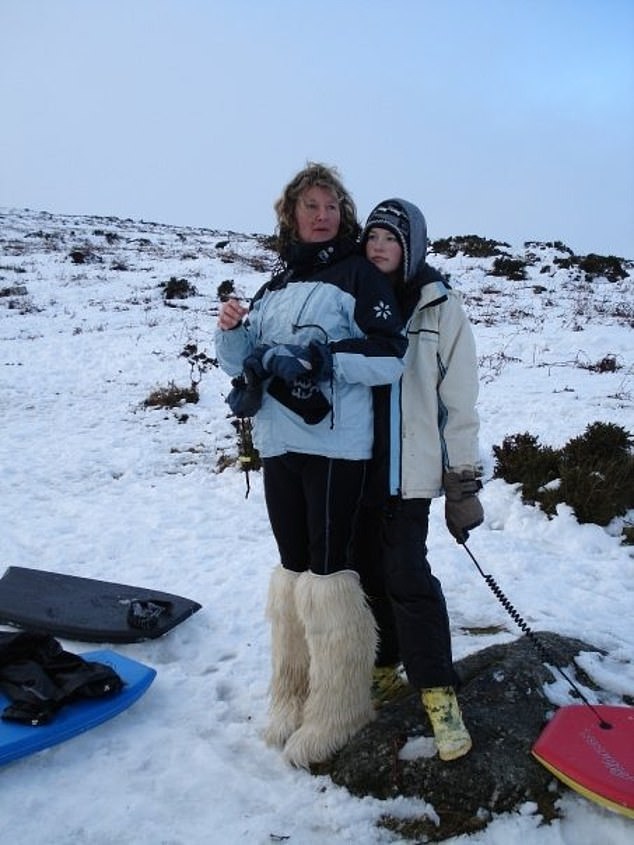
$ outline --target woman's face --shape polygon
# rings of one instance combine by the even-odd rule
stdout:
[[[341,216],[339,204],[336,196],[330,189],[317,186],[313,186],[304,190],[299,196],[295,210],[295,215],[298,237],[300,241],[308,243],[319,243],[329,241],[336,237],[339,231]]]
[[[365,249],[366,256],[378,269],[387,274],[395,272],[400,267],[403,255],[403,251],[398,238],[388,229],[374,227],[370,229],[367,239]]]

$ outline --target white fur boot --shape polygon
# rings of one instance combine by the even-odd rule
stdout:
[[[304,705],[308,692],[309,655],[303,625],[297,613],[295,591],[299,574],[278,565],[273,571],[270,579],[266,612],[271,624],[272,674],[269,692],[270,696],[269,721],[264,736],[266,743],[281,748],[301,724]]]
[[[303,767],[325,760],[346,744],[350,737],[376,716],[371,696],[371,681],[377,643],[377,636],[373,614],[366,602],[357,574],[350,570],[320,577],[310,572],[302,573],[297,581],[296,596],[298,613],[304,624],[310,657],[309,694],[304,709],[302,724],[288,740],[284,748],[284,757],[293,765]]]

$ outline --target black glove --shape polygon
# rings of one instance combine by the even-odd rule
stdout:
[[[248,384],[253,385],[257,382],[262,382],[269,376],[263,364],[263,358],[268,349],[266,346],[255,347],[253,352],[243,360],[243,371]]]
[[[473,469],[466,468],[461,470],[450,469],[443,474],[443,484],[445,491],[445,518],[448,529],[458,543],[465,543],[468,538],[470,530],[478,526],[483,522],[484,514],[482,506],[477,495],[482,486]]]
[[[333,370],[333,357],[331,349],[327,344],[318,341],[314,341],[309,344],[310,361],[312,366],[312,374],[315,381],[328,380],[332,374]]]
[[[262,355],[262,365],[268,373],[279,377],[288,384],[292,384],[296,379],[310,374],[313,367],[311,360],[311,352],[308,347],[282,344],[270,348]]]
[[[258,348],[243,361],[243,373],[232,381],[232,388],[226,400],[233,414],[239,418],[249,418],[254,416],[260,408],[262,403],[263,389],[262,382],[267,376],[262,363],[262,358],[266,350],[265,348]]]

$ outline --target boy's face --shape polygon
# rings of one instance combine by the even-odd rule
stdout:
[[[378,269],[387,274],[395,272],[400,267],[403,255],[403,251],[400,243],[397,237],[390,231],[385,228],[374,227],[370,229],[366,242],[365,251],[366,256]]]

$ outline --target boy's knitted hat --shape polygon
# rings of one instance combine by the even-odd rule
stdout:
[[[410,229],[408,216],[397,200],[388,200],[375,207],[368,217],[364,228],[363,239],[364,245],[371,228],[378,227],[388,230],[398,238],[403,252],[403,275],[406,279],[409,274],[409,257]]]
[[[398,238],[403,252],[403,277],[406,281],[414,274],[420,261],[424,259],[427,245],[426,224],[423,216],[419,209],[404,200],[394,198],[383,201],[374,208],[368,217],[364,227],[361,244],[365,246],[370,229],[377,227],[387,229]],[[412,235],[414,235],[415,254],[412,256]]]

